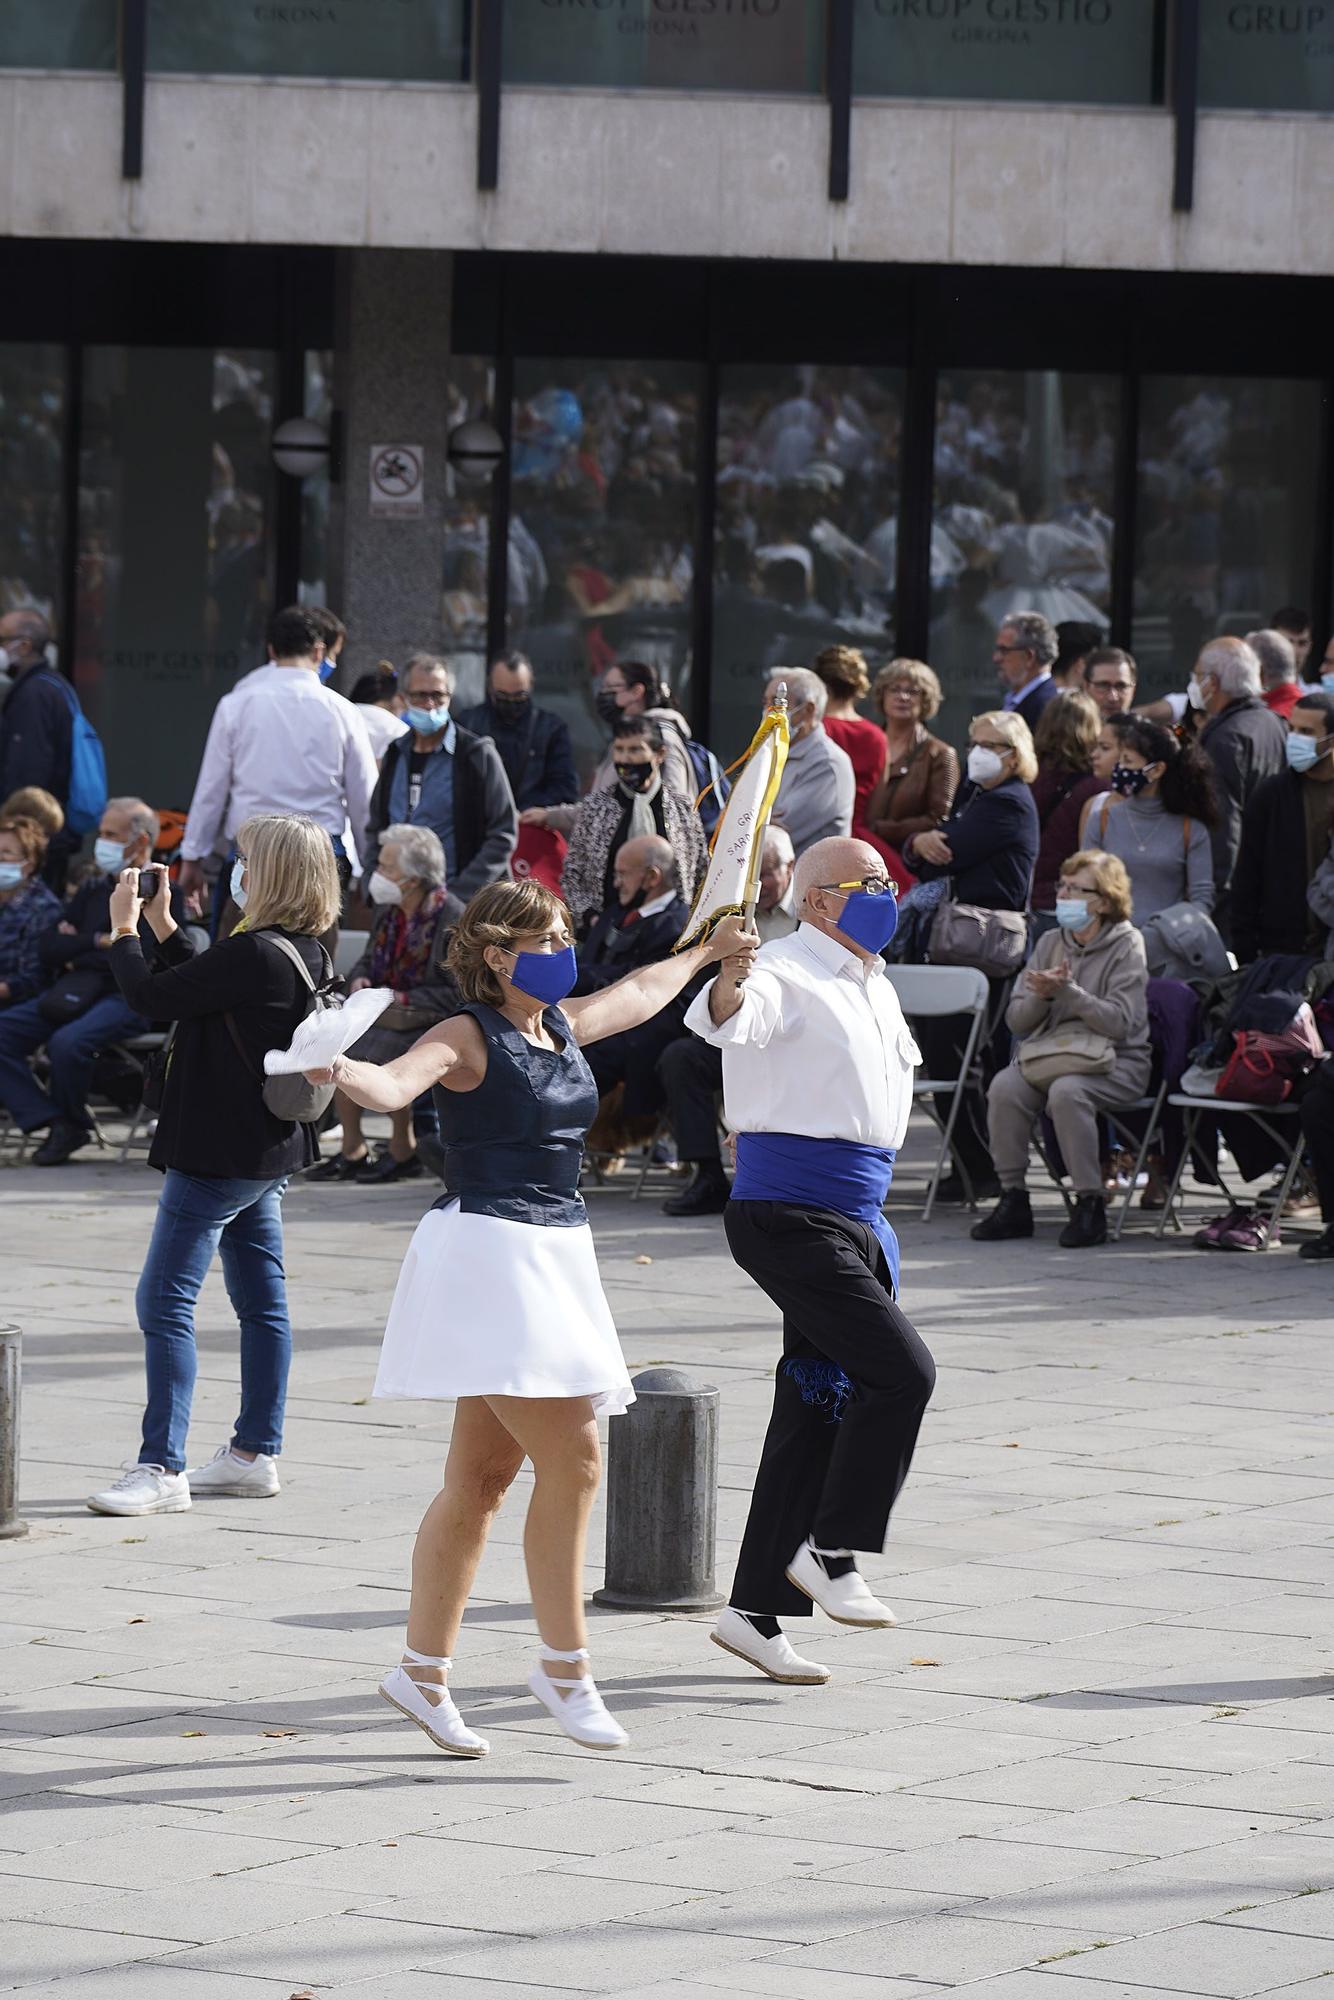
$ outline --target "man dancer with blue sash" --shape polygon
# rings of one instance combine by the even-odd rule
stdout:
[[[711,1635],[716,1643],[779,1682],[824,1683],[829,1669],[798,1656],[779,1627],[779,1616],[810,1616],[814,1603],[844,1626],[885,1627],[896,1621],[857,1572],[853,1551],[883,1549],[892,1507],[906,1477],[936,1371],[929,1351],[898,1306],[899,1245],[881,1210],[911,1109],[913,1068],[921,1060],[880,956],[897,925],[895,891],[877,851],[858,839],[831,838],[811,846],[797,862],[793,896],[801,920],[795,934],[725,960],[686,1014],[686,1026],[722,1051],[725,1109],[737,1139],[736,1173],[724,1221],[732,1254],[783,1313],[783,1356],[731,1597]]]

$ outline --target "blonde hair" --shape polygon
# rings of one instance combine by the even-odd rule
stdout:
[[[869,690],[870,680],[864,656],[858,649],[842,645],[832,645],[819,652],[813,662],[814,670],[827,687],[838,697],[848,697],[855,701],[862,699]]]
[[[519,948],[516,941],[541,935],[560,923],[571,937],[573,928],[567,906],[555,892],[530,877],[522,881],[497,881],[478,891],[469,902],[450,937],[446,961],[465,1000],[499,1006],[504,996],[499,980],[485,960],[485,950],[495,945],[511,953]]]
[[[64,827],[65,815],[60,803],[51,793],[38,786],[27,786],[16,790],[0,806],[0,814],[7,818],[25,818],[35,821],[44,831],[48,839]]]
[[[1038,767],[1031,733],[1025,720],[1013,711],[1000,710],[985,712],[974,717],[969,726],[969,741],[975,741],[977,727],[987,725],[1008,745],[1015,758],[1015,775],[1025,783],[1031,785],[1037,774]]]
[[[943,701],[943,692],[938,676],[926,663],[909,657],[896,657],[878,671],[873,688],[873,701],[879,715],[883,718],[885,694],[890,687],[907,682],[913,689],[921,702],[921,721],[929,721],[939,710]]]
[[[1060,878],[1065,881],[1078,870],[1087,869],[1097,882],[1097,892],[1107,906],[1107,922],[1130,920],[1133,902],[1131,881],[1124,863],[1118,856],[1099,849],[1083,849],[1071,855],[1061,864]]]
[[[245,919],[248,932],[271,927],[318,938],[337,922],[341,905],[341,888],[330,836],[311,819],[297,815],[259,814],[246,821],[239,830],[236,843],[244,858],[248,880]]]
[[[1091,771],[1092,754],[1098,745],[1102,719],[1101,712],[1091,697],[1076,688],[1061,692],[1044,707],[1033,736],[1034,748],[1040,762],[1048,762],[1069,771],[1085,773]]]
[[[27,816],[2,813],[0,817],[0,836],[10,836],[20,848],[22,859],[29,867],[31,873],[35,873],[44,859],[48,844],[47,835],[37,821]]]

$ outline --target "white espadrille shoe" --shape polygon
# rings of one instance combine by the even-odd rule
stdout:
[[[609,1713],[591,1675],[570,1678],[550,1676],[540,1663],[528,1677],[528,1688],[574,1741],[587,1748],[608,1749],[624,1747],[630,1741],[627,1733]],[[561,1651],[543,1646],[542,1657],[546,1660],[571,1663],[589,1660],[588,1650]]]
[[[781,1631],[771,1639],[758,1632],[744,1613],[729,1606],[720,1612],[710,1638],[719,1647],[756,1668],[773,1680],[787,1685],[824,1685],[832,1677],[828,1667],[799,1656]]]
[[[440,1749],[457,1756],[479,1758],[489,1754],[489,1743],[466,1726],[446,1686],[442,1683],[417,1681],[408,1669],[412,1666],[433,1667],[449,1670],[453,1662],[447,1657],[423,1655],[405,1645],[403,1662],[387,1674],[377,1689],[382,1698],[419,1726]]]
[[[897,1621],[891,1609],[874,1597],[864,1580],[854,1567],[839,1577],[830,1577],[817,1551],[806,1541],[796,1552],[785,1572],[787,1579],[837,1622],[849,1626],[873,1629],[894,1627]]]

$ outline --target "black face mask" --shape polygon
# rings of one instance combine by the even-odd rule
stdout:
[[[501,694],[493,693],[491,697],[491,705],[498,718],[507,721],[519,721],[525,717],[531,706],[531,697],[526,694]]]
[[[654,775],[655,767],[650,761],[629,764],[617,763],[615,767],[618,781],[623,789],[630,792],[644,792],[650,784]]]
[[[1109,781],[1111,789],[1120,796],[1128,799],[1138,797],[1150,781],[1147,767],[1131,767],[1119,762],[1111,770]]]
[[[597,712],[601,719],[610,726],[616,722],[621,713],[616,693],[600,689],[594,697],[594,704]]]

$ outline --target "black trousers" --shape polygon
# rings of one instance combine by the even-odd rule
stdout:
[[[1301,1119],[1309,1159],[1318,1189],[1322,1218],[1326,1225],[1334,1225],[1334,1074],[1334,1058],[1317,1066],[1307,1084],[1301,1103]]]
[[[730,1600],[736,1609],[779,1616],[810,1616],[812,1603],[786,1579],[785,1569],[808,1534],[821,1547],[881,1551],[892,1507],[906,1478],[936,1374],[930,1351],[895,1303],[883,1247],[870,1227],[828,1210],[733,1199],[724,1214],[732,1257],[762,1288],[783,1313],[783,1356],[776,1371],[774,1399]],[[840,1411],[829,1388],[830,1363],[853,1384]]]
[[[689,1032],[663,1050],[658,1062],[658,1071],[680,1160],[689,1162],[720,1164],[716,1098],[722,1087],[722,1051]]]

